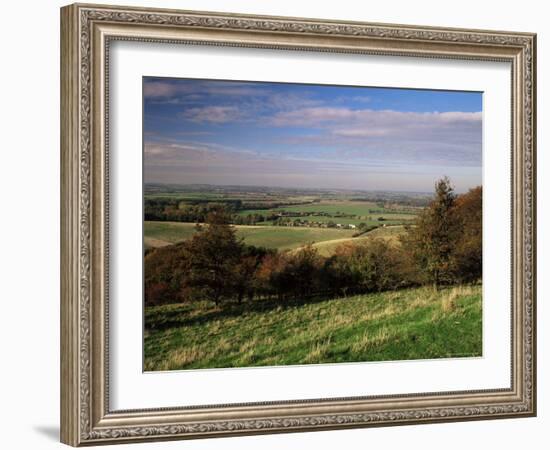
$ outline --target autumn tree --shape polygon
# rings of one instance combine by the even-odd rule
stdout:
[[[435,193],[434,198],[418,217],[414,226],[410,228],[405,242],[408,249],[413,254],[419,269],[426,277],[426,281],[433,284],[436,289],[442,284],[447,284],[454,281],[453,250],[460,232],[460,225],[455,217],[456,195],[447,176],[435,182]]]
[[[297,297],[306,298],[315,292],[319,290],[320,282],[319,276],[322,265],[322,260],[317,249],[310,245],[306,245],[298,250],[290,256],[290,260],[286,267],[287,271],[285,278],[289,289],[294,292]]]
[[[185,290],[192,298],[212,300],[217,306],[224,299],[233,297],[235,290],[235,266],[239,263],[243,245],[241,241],[237,239],[235,229],[229,225],[229,218],[226,212],[222,210],[209,212],[207,219],[207,225],[198,232],[186,243],[185,250],[188,270],[185,277]]]
[[[456,200],[455,214],[456,220],[460,228],[460,234],[455,245],[453,258],[457,274],[461,281],[466,282],[471,282],[480,279],[482,275],[482,189],[479,185],[478,187],[471,189],[466,193],[458,196]]]
[[[153,249],[147,252],[144,258],[144,288],[145,305],[150,306],[185,301],[183,285],[187,271],[187,261],[185,248],[186,244],[182,243],[162,248]]]
[[[360,273],[356,270],[356,266],[351,264],[355,246],[347,243],[338,246],[332,256],[325,261],[324,269],[323,280],[328,290],[332,290],[345,297],[351,292],[359,286],[360,280]]]
[[[243,246],[239,261],[234,267],[233,272],[233,281],[238,302],[241,303],[243,298],[247,297],[249,301],[252,301],[257,291],[261,288],[257,281],[257,272],[263,260],[267,255],[276,253],[272,250],[269,250],[262,247],[257,247],[250,245],[248,246]]]
[[[339,291],[345,296],[350,292],[365,292],[380,291],[400,288],[409,284],[409,279],[403,265],[404,253],[399,243],[392,243],[387,240],[379,238],[373,238],[359,244],[342,244],[336,250],[334,255],[328,259],[325,265],[326,275],[335,289]]]
[[[408,281],[404,278],[402,248],[397,244],[395,245],[384,239],[376,238],[369,240],[362,245],[358,246],[356,250],[356,258],[360,264],[361,282],[365,291],[381,291],[395,289],[405,286]]]
[[[276,295],[278,300],[282,300],[288,287],[286,283],[287,283],[286,275],[288,272],[286,268],[288,264],[288,257],[286,253],[275,253],[273,254],[268,254],[262,261],[256,272],[255,280],[259,291],[264,295],[271,297],[272,295]]]

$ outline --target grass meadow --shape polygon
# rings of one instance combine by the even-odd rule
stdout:
[[[302,246],[307,243],[313,243],[338,239],[350,239],[355,232],[354,230],[347,230],[320,228],[265,226],[256,226],[236,225],[237,237],[242,238],[246,244],[282,250],[294,249]],[[145,247],[159,247],[183,241],[191,237],[196,232],[195,224],[176,222],[153,222],[145,221],[144,225]]]
[[[435,290],[431,286],[317,301],[278,303],[256,302],[255,306],[234,304],[217,307],[208,302],[145,307],[144,366],[145,371],[234,367],[269,366],[297,364],[403,360],[482,356],[482,313],[481,286],[462,285]]]

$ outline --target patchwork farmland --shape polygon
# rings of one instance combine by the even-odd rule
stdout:
[[[342,242],[369,235],[395,235],[396,229],[403,230],[404,226],[412,224],[421,207],[415,204],[414,198],[408,198],[401,203],[390,194],[377,199],[355,199],[360,194],[354,193],[280,190],[268,193],[249,188],[211,189],[203,187],[198,191],[163,191],[158,188],[146,191],[145,200],[144,249],[167,246],[188,239],[196,233],[196,223],[202,223],[208,207],[221,205],[229,210],[238,236],[245,244],[281,250],[290,250],[313,244],[325,254]],[[415,202],[422,202],[422,197]]]

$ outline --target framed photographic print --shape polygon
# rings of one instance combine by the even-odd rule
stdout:
[[[61,9],[62,314],[61,441],[74,446],[99,444],[528,416],[536,414],[535,289],[535,66],[535,34],[165,10],[76,4]]]

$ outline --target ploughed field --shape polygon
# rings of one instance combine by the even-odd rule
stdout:
[[[481,286],[458,286],[436,290],[430,287],[423,287],[318,301],[278,303],[255,301],[250,304],[226,304],[218,307],[206,302],[145,307],[144,358],[144,369],[148,371],[229,367],[274,366],[279,365],[425,359],[455,357],[473,357],[482,355],[482,313]]]

